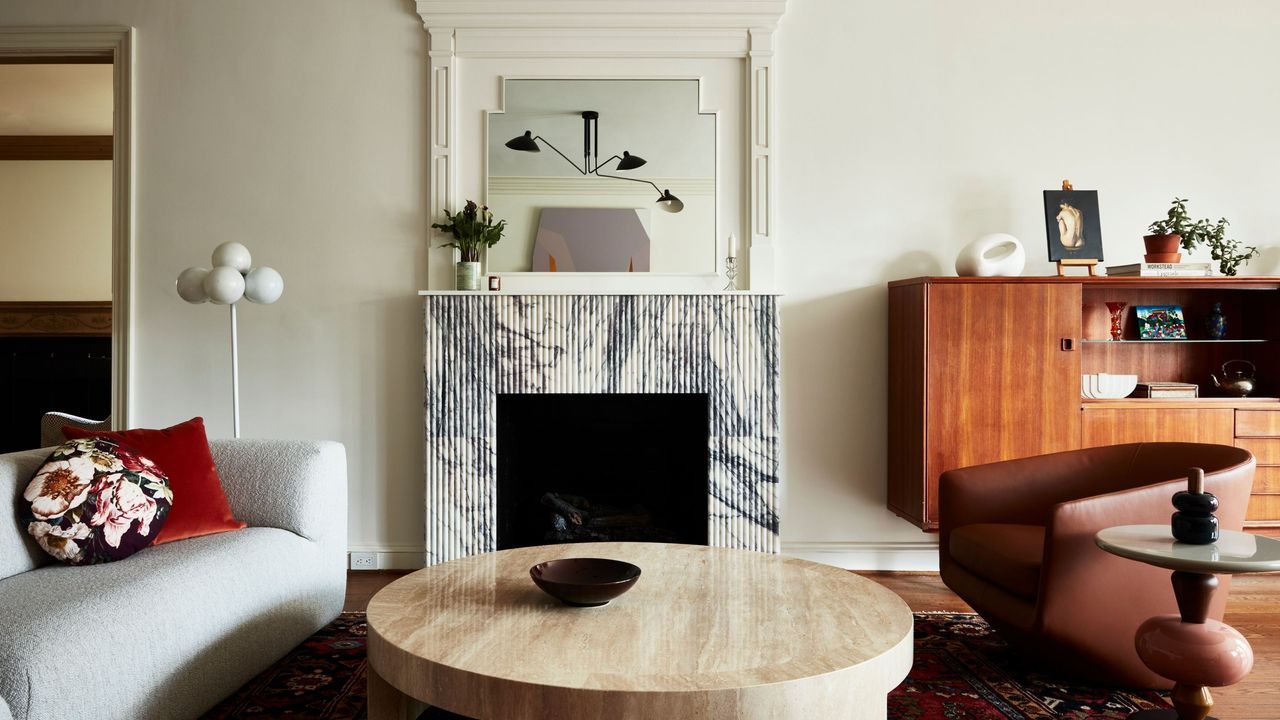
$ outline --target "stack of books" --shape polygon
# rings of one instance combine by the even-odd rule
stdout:
[[[1135,396],[1147,398],[1198,398],[1198,385],[1191,383],[1167,382],[1146,382],[1137,384]]]
[[[1107,266],[1107,275],[1113,277],[1208,277],[1213,275],[1212,264],[1205,262],[1196,262],[1192,263],[1139,263],[1116,266]]]

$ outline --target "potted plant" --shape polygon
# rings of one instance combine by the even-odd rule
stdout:
[[[1179,244],[1188,251],[1194,248],[1197,242],[1194,232],[1194,224],[1189,215],[1186,207],[1187,199],[1175,198],[1165,218],[1152,222],[1148,230],[1149,234],[1143,237],[1147,255],[1145,259],[1149,262],[1180,262]]]
[[[499,242],[506,227],[506,220],[494,221],[493,215],[487,206],[478,206],[476,202],[468,200],[463,210],[453,215],[445,210],[446,223],[434,223],[431,227],[451,234],[453,240],[444,246],[458,249],[460,256],[456,271],[456,289],[472,291],[480,290],[480,266],[481,252]]]

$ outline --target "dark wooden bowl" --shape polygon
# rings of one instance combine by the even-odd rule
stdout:
[[[530,575],[536,585],[545,592],[567,605],[579,607],[592,607],[604,605],[629,590],[637,581],[641,574],[640,568],[627,562],[600,558],[569,558],[542,562],[530,568]]]

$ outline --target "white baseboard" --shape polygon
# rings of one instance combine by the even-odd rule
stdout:
[[[938,568],[938,551],[936,541],[892,542],[827,542],[783,541],[781,554],[852,570],[887,571],[923,571],[936,572]]]
[[[789,542],[783,541],[782,554],[847,569],[879,571],[938,571],[937,542]],[[373,552],[378,554],[377,570],[412,570],[425,567],[425,551],[423,547],[384,545],[349,546],[349,552]]]
[[[376,570],[416,570],[425,566],[425,546],[363,545],[361,546],[349,546],[348,552],[369,552],[376,553],[378,557]],[[350,564],[348,559],[348,568]]]

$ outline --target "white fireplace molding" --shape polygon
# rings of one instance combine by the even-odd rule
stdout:
[[[710,546],[779,552],[779,322],[776,296],[755,293],[691,294],[539,294],[425,292],[424,296],[424,417],[426,504],[426,562],[431,565],[497,548],[498,398],[504,394],[699,393],[708,399],[707,535]]]
[[[429,212],[433,222],[442,220],[444,212],[483,194],[484,146],[475,130],[484,112],[494,109],[494,102],[478,101],[475,92],[464,93],[462,85],[498,95],[502,78],[533,75],[582,77],[586,68],[594,78],[685,75],[702,76],[713,61],[738,61],[731,84],[738,95],[743,128],[741,141],[719,148],[721,154],[730,153],[721,166],[736,169],[717,191],[728,218],[718,218],[719,235],[735,234],[751,242],[742,269],[743,286],[759,291],[773,291],[774,199],[774,112],[773,33],[785,8],[785,0],[539,0],[418,0],[417,9],[430,36],[429,156]],[[454,250],[441,247],[442,237],[433,233],[428,263],[428,287],[437,290],[452,289]]]

